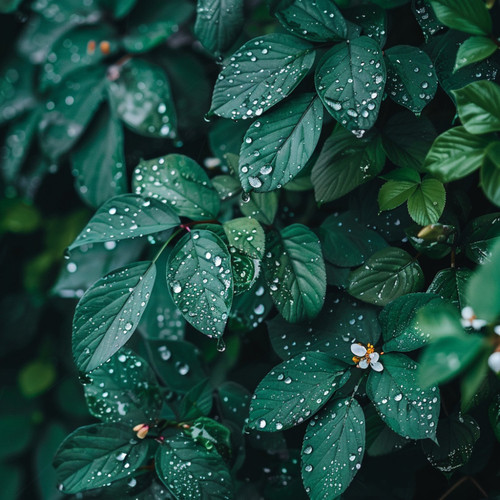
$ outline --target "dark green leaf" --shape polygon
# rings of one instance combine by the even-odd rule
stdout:
[[[3,13],[8,13],[12,12],[16,10],[20,4],[22,0],[2,0],[2,2],[0,2],[0,12]]]
[[[70,251],[81,245],[126,239],[148,235],[174,228],[179,225],[180,221],[175,212],[159,200],[146,198],[139,195],[125,194],[113,198],[101,206],[76,239],[67,249]]]
[[[490,35],[492,30],[492,20],[484,2],[481,0],[461,0],[458,2],[455,0],[429,0],[432,6],[436,15],[440,21],[448,27],[475,35]]]
[[[213,398],[213,389],[208,379],[204,379],[188,391],[183,397],[179,405],[179,415],[181,420],[192,420],[202,416],[207,416],[210,412],[212,408]]]
[[[492,427],[496,437],[499,442],[500,440],[500,395],[496,395],[495,399],[491,404],[489,408],[489,416]]]
[[[252,217],[263,224],[268,225],[273,224],[278,208],[279,196],[278,192],[258,193],[252,192],[248,195],[243,195],[240,204],[240,209],[243,214],[248,217]]]
[[[262,259],[265,249],[265,233],[258,221],[249,217],[234,219],[223,224],[224,230],[228,239],[229,245],[235,248],[240,252],[256,259]]]
[[[134,263],[108,274],[95,283],[84,295],[77,306],[73,322],[73,355],[78,368],[83,371],[90,371],[104,363],[125,344],[134,332],[146,307],[156,276],[156,267],[154,263],[146,261]]]
[[[481,182],[481,186],[487,198],[495,205],[500,206],[500,142],[493,142],[488,148],[487,148],[480,174]]]
[[[241,193],[242,189],[239,181],[231,175],[218,175],[211,179],[213,185],[222,201],[226,201],[232,198]]]
[[[304,352],[293,357],[276,366],[264,378],[257,387],[251,400],[248,426],[253,429],[270,432],[285,430],[301,423],[313,415],[328,401],[332,394],[346,383],[350,374],[345,363],[334,359],[331,355],[318,352]]]
[[[149,445],[147,441],[135,441],[133,431],[126,426],[114,424],[94,424],[85,427],[81,427],[68,436],[58,449],[53,464],[56,470],[60,490],[66,493],[74,493],[103,486],[111,482],[128,476],[140,466],[146,458]]]
[[[188,431],[191,436],[196,442],[201,444],[208,449],[215,448],[222,457],[230,458],[231,452],[231,433],[229,429],[213,419],[205,417],[198,417]]]
[[[368,259],[362,267],[352,271],[348,290],[351,295],[363,301],[378,305],[384,305],[402,295],[420,290],[424,284],[424,276],[419,264],[408,253],[401,249],[389,247],[381,250]]]
[[[244,45],[230,58],[230,62],[221,72],[215,85],[210,113],[223,117],[235,119],[250,118],[260,115],[289,95],[306,75],[314,63],[315,53],[311,45],[290,35],[275,33],[252,39]]]
[[[179,241],[171,252],[167,268],[167,278],[173,300],[182,313],[185,319],[197,329],[210,337],[222,337],[233,299],[233,279],[231,267],[231,257],[225,244],[217,235],[207,230],[192,230]]]
[[[429,286],[427,292],[439,295],[453,303],[460,311],[467,305],[465,292],[467,283],[472,273],[471,269],[463,268],[452,268],[448,269],[444,269],[438,272]]]
[[[422,390],[417,381],[417,364],[404,354],[390,353],[381,357],[381,362],[384,367],[382,372],[371,371],[366,385],[367,395],[373,403],[383,421],[393,430],[407,439],[423,439],[428,438],[435,440],[437,426],[440,408],[440,401],[439,390],[436,386]]]
[[[99,0],[100,5],[107,9],[111,10],[115,18],[121,18],[128,14],[135,5],[138,0]]]
[[[328,51],[321,60],[316,70],[315,77],[315,83],[318,94],[331,115],[346,128],[361,135],[361,131],[370,129],[376,121],[382,99],[386,76],[385,65],[379,45],[376,41],[366,36],[362,36],[351,41],[338,44]]]
[[[220,202],[218,195],[205,171],[192,159],[180,154],[172,154],[150,160],[142,160],[134,171],[133,186],[134,192],[162,200],[168,204],[176,212],[180,215],[194,219],[208,219],[215,218],[219,212]]]
[[[430,4],[429,0],[412,0],[412,8],[413,12],[427,42],[434,35],[444,28],[444,27],[437,18]]]
[[[400,45],[391,48],[385,51],[385,57],[387,68],[387,83],[386,90],[392,99],[397,103],[407,108],[414,113],[419,115],[425,106],[433,99],[437,89],[438,81],[432,62],[427,54],[418,48],[407,45]]]
[[[9,432],[4,432],[0,437],[0,459],[3,461],[20,454],[28,448],[34,437],[36,428],[33,424],[31,417],[28,413],[19,413],[15,414],[5,415],[0,416],[0,424]]]
[[[120,66],[111,66],[108,72],[108,87],[110,102],[117,115],[130,129],[139,134],[151,137],[163,137],[174,138],[177,133],[177,117],[171,93],[169,82],[165,73],[160,67],[138,58],[132,58]]]
[[[281,314],[287,321],[294,322],[314,318],[322,308],[326,291],[326,273],[320,243],[317,237],[310,229],[300,224],[294,224],[285,228],[279,233],[274,231],[269,233],[266,246],[271,254],[264,260],[264,270],[267,283],[274,302]]]
[[[381,47],[383,47],[387,38],[387,17],[386,10],[384,10],[385,5],[380,7],[370,4],[366,5],[362,5],[348,9],[344,13],[347,19],[362,27],[363,34],[377,41]]]
[[[495,52],[498,48],[498,47],[493,39],[482,36],[473,36],[463,42],[457,53],[455,65],[455,71],[470,64],[481,61],[487,58]]]
[[[468,258],[478,264],[482,264],[491,260],[493,247],[500,241],[500,212],[480,216],[472,220],[466,227],[463,232],[462,243],[465,248],[465,252]]]
[[[436,179],[426,178],[418,185],[416,190],[411,194],[408,200],[408,211],[413,220],[419,225],[423,226],[435,223],[439,220],[443,212],[446,200],[446,192],[442,183]]]
[[[338,126],[325,142],[317,160],[312,169],[311,178],[315,191],[316,200],[321,203],[332,201],[341,197],[380,173],[385,163],[385,156],[382,146],[380,136],[371,133],[362,138],[357,138],[348,131]]]
[[[411,0],[372,0],[372,2],[384,8],[389,9],[398,7],[407,3]]]
[[[252,124],[245,135],[240,152],[239,167],[240,180],[244,190],[248,192],[254,190],[261,192],[274,190],[289,182],[299,174],[313,154],[321,133],[323,114],[323,107],[320,100],[313,94],[303,94],[288,101]]]
[[[301,453],[303,482],[309,497],[314,500],[336,498],[346,490],[355,475],[360,468],[365,449],[365,418],[362,408],[352,396],[344,399],[336,398],[309,423],[305,434]]]

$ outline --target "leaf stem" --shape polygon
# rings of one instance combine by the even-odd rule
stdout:
[[[175,237],[183,231],[184,227],[181,227],[175,231],[162,246],[155,256],[152,261],[152,263],[155,263],[158,259],[167,246],[168,246]]]

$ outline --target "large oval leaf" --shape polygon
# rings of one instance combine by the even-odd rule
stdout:
[[[73,322],[73,354],[77,367],[81,370],[89,372],[106,361],[126,343],[133,333],[139,322],[147,304],[156,278],[156,267],[154,262],[147,262],[134,263],[108,274],[95,283],[84,295],[77,306]]]
[[[436,179],[427,178],[422,181],[410,195],[408,199],[408,210],[410,215],[415,222],[422,226],[436,223],[442,215],[445,206],[446,198],[446,192],[442,183]]]
[[[233,281],[230,255],[226,246],[216,234],[206,230],[192,230],[179,241],[171,252],[167,266],[167,279],[173,301],[183,314],[185,319],[197,329],[209,337],[221,337],[227,321],[233,298]]]
[[[288,429],[302,422],[317,412],[328,400],[334,392],[342,387],[347,381],[349,377],[348,366],[344,363],[334,359],[331,355],[318,352],[304,352],[293,357],[274,367],[259,384],[251,401],[248,427],[258,430],[272,432]]]
[[[260,192],[270,191],[278,188],[290,181],[300,173],[312,155],[319,139],[322,127],[323,107],[320,100],[312,94],[303,94],[288,101],[278,108],[252,124],[245,135],[240,152],[239,169],[240,178],[243,189],[247,192],[253,190]]]
[[[381,49],[376,41],[366,36],[362,36],[353,40],[336,45],[322,58],[316,70],[315,81],[317,91],[326,108],[335,119],[350,131],[368,130],[373,126],[377,118],[382,99],[386,75],[386,71]]]
[[[439,295],[453,303],[461,311],[466,305],[466,285],[472,274],[471,270],[467,268],[450,268],[448,269],[444,269],[438,272],[429,286],[427,292]]]
[[[315,58],[315,53],[311,45],[290,35],[274,33],[250,40],[231,56],[229,64],[222,70],[215,85],[210,113],[227,118],[238,119],[258,116],[288,96],[306,75],[312,66]]]
[[[282,315],[287,321],[294,322],[314,318],[322,308],[326,291],[326,273],[320,243],[316,235],[308,228],[300,224],[294,224],[284,229],[279,233],[273,232],[269,233],[266,245],[270,253],[264,261],[264,272],[273,301]]]

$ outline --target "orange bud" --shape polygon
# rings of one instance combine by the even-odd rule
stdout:
[[[142,428],[137,431],[137,437],[140,439],[144,439],[148,433],[149,431],[149,426],[147,425],[143,425]]]
[[[87,46],[87,54],[90,55],[94,54],[96,47],[96,42],[93,40],[89,40]]]
[[[108,55],[110,52],[110,43],[107,41],[101,41],[99,45],[99,47],[101,51],[104,55]]]

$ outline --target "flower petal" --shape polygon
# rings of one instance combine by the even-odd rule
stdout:
[[[355,355],[361,357],[365,355],[367,351],[365,347],[360,344],[357,344],[355,343],[351,345],[351,352]]]
[[[479,319],[473,319],[472,322],[472,326],[475,330],[479,330],[487,324],[487,321]]]
[[[364,359],[363,359],[359,362],[358,367],[362,369],[367,369],[369,365],[368,360]]]
[[[370,353],[370,363],[373,363],[378,362],[380,356],[379,353],[375,352],[374,351],[371,355]]]
[[[372,369],[377,372],[381,372],[383,370],[383,366],[381,362],[377,361],[378,362],[374,362],[370,363]]]
[[[495,335],[496,334],[500,336],[500,325],[496,325],[494,328]]]
[[[488,360],[488,364],[491,369],[496,373],[500,373],[500,352],[494,352],[489,356]]]
[[[468,306],[467,306],[462,309],[461,314],[463,319],[470,320],[473,318],[474,314],[472,307]]]

